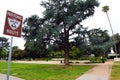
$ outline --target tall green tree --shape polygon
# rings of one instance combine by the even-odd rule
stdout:
[[[25,45],[23,46],[25,46],[25,50],[29,53],[29,57],[31,58],[35,56],[41,57],[40,56],[44,57],[45,55],[46,57],[47,51],[46,46],[47,44],[46,37],[48,33],[47,29],[45,27],[41,26],[42,22],[42,18],[41,20],[37,15],[34,15],[30,17],[25,19],[24,23],[23,26],[24,24],[23,30],[22,30],[24,34],[23,33],[23,37],[26,41]],[[39,56],[37,55],[39,54]],[[35,53],[37,54],[34,54]]]
[[[113,43],[113,42],[110,37],[109,38],[108,31],[106,30],[102,30],[99,28],[97,29],[91,29],[89,32],[89,43],[91,47],[92,53],[98,56],[101,55],[103,55],[103,53],[108,52],[111,47],[112,47]]]
[[[7,38],[4,37],[0,37],[0,49],[6,48],[6,50],[9,46],[9,43]]]
[[[85,29],[81,30],[79,36],[77,36],[73,42],[73,45],[80,49],[80,51],[81,51],[83,55],[90,55],[92,53],[96,55],[97,56],[104,54],[102,53],[107,53],[112,46],[114,42],[112,40],[109,35],[107,30],[102,30],[99,28],[95,29],[97,28],[93,29],[87,30],[87,28],[83,28]]]
[[[116,41],[116,46],[117,54],[118,52],[120,56],[120,37],[119,33],[116,34],[114,34],[114,38]]]
[[[23,29],[24,37],[28,41],[33,45],[36,46],[44,46],[48,45],[49,43],[51,44],[56,43],[64,50],[65,56],[65,64],[68,65],[69,65],[70,53],[71,45],[70,47],[70,42],[71,36],[73,36],[79,33],[76,31],[80,30],[81,26],[80,23],[84,20],[91,16],[93,16],[95,7],[98,7],[99,5],[98,1],[96,0],[48,0],[50,1],[45,1],[40,4],[45,8],[45,11],[43,13],[43,18],[38,19],[38,17],[35,17],[33,16],[26,19],[24,25],[25,25]],[[41,47],[36,47],[39,48]],[[43,47],[45,48],[47,47]]]
[[[12,59],[15,60],[28,59],[29,55],[25,50],[18,49],[20,48],[17,46],[13,46],[12,51]]]
[[[7,50],[9,46],[9,44],[8,39],[4,37],[0,37],[0,58],[3,58],[7,56]]]

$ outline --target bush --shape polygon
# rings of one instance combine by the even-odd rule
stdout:
[[[35,58],[35,61],[47,60],[46,61],[53,59],[51,58]]]
[[[75,63],[71,61],[70,61],[69,63]]]
[[[81,57],[80,60],[89,60],[89,57],[87,56],[85,57]]]
[[[96,57],[92,56],[91,55],[89,59],[91,62],[95,62],[97,60]]]
[[[90,62],[95,63],[103,63],[108,59],[106,57],[100,58],[102,57],[96,57],[92,56],[88,59],[90,59]]]
[[[78,64],[80,62],[74,62]]]

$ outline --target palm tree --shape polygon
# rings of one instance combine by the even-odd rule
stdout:
[[[113,31],[111,23],[107,12],[109,11],[109,6],[103,6],[102,9],[103,12],[105,12],[108,19],[109,23],[112,33],[112,36],[114,34]]]
[[[107,18],[110,26],[113,37],[114,41],[115,39],[114,38],[114,34],[112,26],[110,20],[109,15],[108,17],[109,6],[105,5],[107,6],[104,6],[102,7],[102,11],[106,13]],[[116,54],[117,54],[117,51],[115,43],[114,45]],[[117,58],[117,55],[116,56]]]

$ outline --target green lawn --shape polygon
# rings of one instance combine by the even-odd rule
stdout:
[[[27,64],[15,63],[11,63],[11,75],[16,76],[22,78],[26,80],[74,80],[81,75],[93,67],[94,66],[71,66],[67,67],[69,66],[55,65],[39,64]],[[6,74],[7,64],[6,62],[0,62],[0,73],[2,73]]]
[[[116,64],[115,62],[112,68],[111,79],[109,80],[120,80],[120,62],[116,62]]]

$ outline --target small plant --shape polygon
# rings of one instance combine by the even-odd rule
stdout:
[[[69,63],[75,63],[71,61],[70,61]]]
[[[78,64],[80,62],[74,62]]]
[[[92,56],[90,56],[90,60],[91,62],[95,62],[96,61],[96,57]]]
[[[96,63],[103,63],[108,59],[105,57],[100,58],[102,57],[100,57],[90,56],[89,60],[91,61],[89,62]]]
[[[79,59],[81,60],[89,60],[89,57],[87,56],[84,57],[84,56]]]

